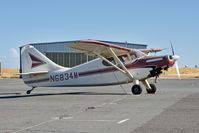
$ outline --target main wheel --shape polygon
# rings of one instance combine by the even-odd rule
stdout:
[[[134,95],[138,95],[142,93],[142,89],[140,85],[133,85],[133,88],[132,86],[131,90]]]
[[[150,94],[155,94],[156,90],[156,86],[154,84],[150,84],[151,89],[146,89],[147,93]]]

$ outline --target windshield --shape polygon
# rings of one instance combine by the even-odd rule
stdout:
[[[131,52],[131,56],[132,60],[134,60],[138,58],[145,57],[147,55],[139,50],[133,49]]]
[[[139,50],[133,49],[130,54],[130,58],[131,58],[130,60],[127,54],[126,54],[118,56],[118,57],[123,64],[127,64],[128,62],[132,60],[133,61],[135,61],[137,59],[147,56],[147,55]],[[111,58],[107,58],[107,60],[116,65],[116,63],[113,57],[109,57]],[[111,66],[111,64],[104,60],[102,60],[102,64],[106,66]]]

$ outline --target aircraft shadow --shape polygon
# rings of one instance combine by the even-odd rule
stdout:
[[[11,99],[20,98],[33,97],[48,96],[55,96],[70,95],[129,95],[125,93],[109,93],[93,92],[69,92],[67,93],[38,93],[40,94],[33,93],[28,95],[19,93],[0,93],[0,100],[1,99]],[[9,95],[7,96],[1,96],[2,95]]]
[[[17,95],[22,93],[0,93],[0,95]]]

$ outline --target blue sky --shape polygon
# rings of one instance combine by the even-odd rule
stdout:
[[[25,44],[30,43],[39,42],[64,41],[84,39],[95,39],[112,41],[116,41],[148,44],[150,48],[170,48],[170,40],[172,41],[176,52],[181,57],[179,61],[180,66],[188,65],[190,66],[199,65],[199,55],[198,51],[199,47],[199,0],[15,0],[0,0],[0,58],[3,67],[15,68],[19,66],[19,58],[18,47]],[[171,49],[167,49],[159,54],[171,54]]]

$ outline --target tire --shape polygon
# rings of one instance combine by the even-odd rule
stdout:
[[[155,94],[156,90],[157,90],[155,85],[154,84],[150,84],[151,89],[146,89],[147,93],[150,94]]]
[[[133,85],[131,89],[132,93],[135,95],[140,95],[142,93],[142,89],[140,85]]]

